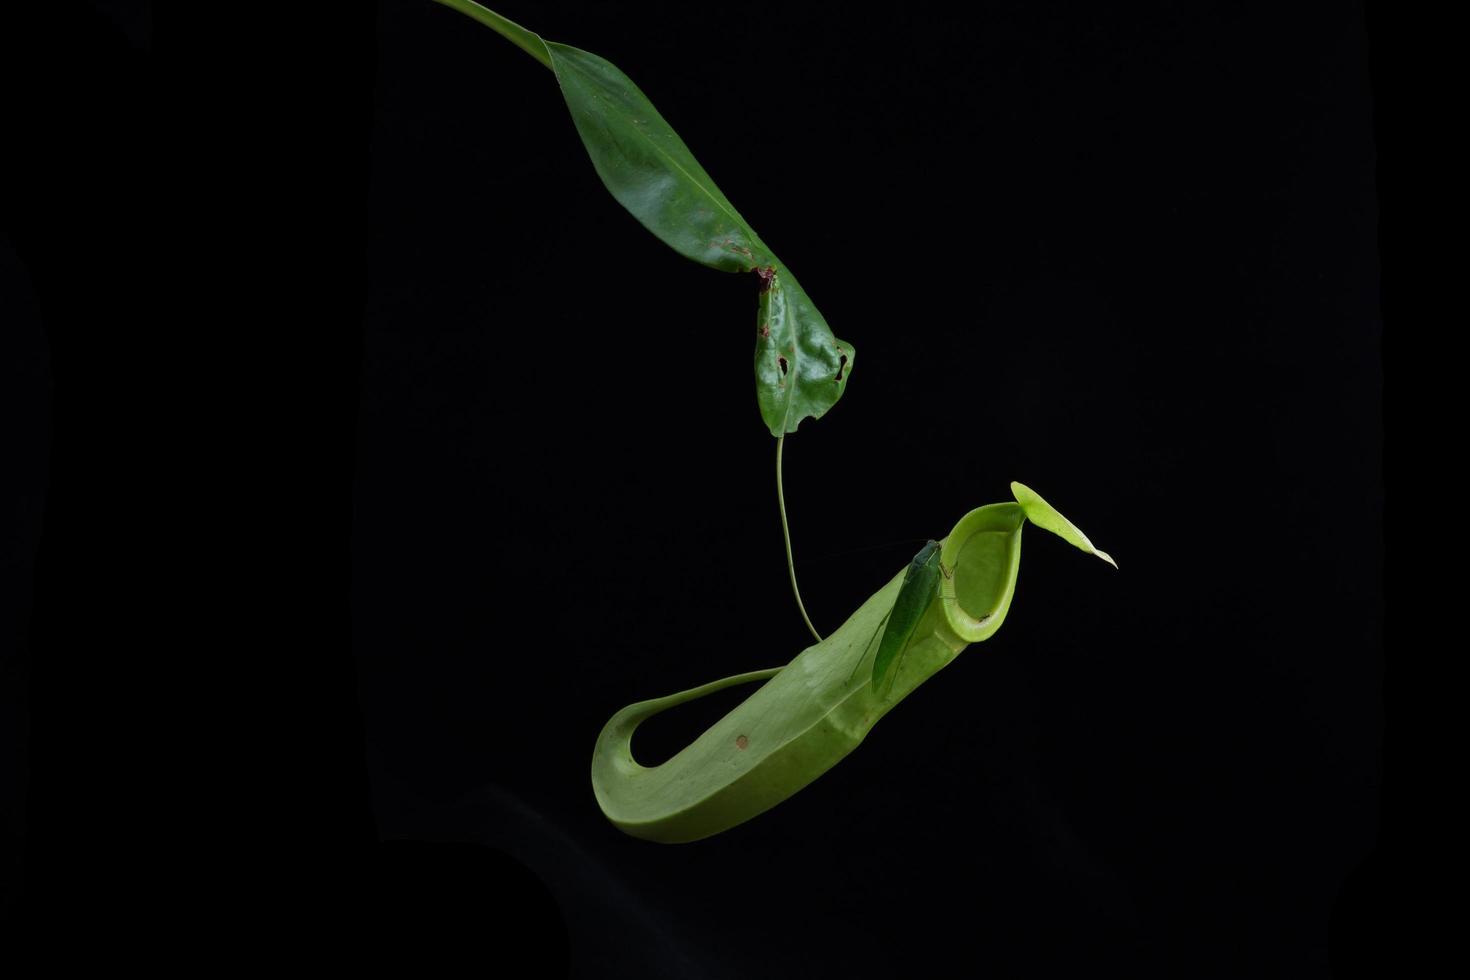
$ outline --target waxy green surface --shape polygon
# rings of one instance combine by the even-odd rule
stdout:
[[[891,689],[879,694],[861,667],[902,586],[907,567],[864,602],[836,632],[802,652],[785,667],[735,675],[670,696],[632,704],[613,715],[599,736],[592,757],[591,780],[600,807],[611,822],[633,836],[666,843],[694,841],[718,833],[768,810],[811,782],[855,749],[880,718],[970,644],[989,638],[1001,626],[1012,599],[1019,567],[1021,531],[1028,518],[1043,527],[1066,519],[1021,484],[1012,484],[1018,497],[1026,492],[1029,502],[990,504],[967,513],[940,544],[939,558],[954,576],[942,576],[894,668]],[[661,766],[644,767],[633,758],[630,744],[638,724],[655,714],[730,686],[765,681],[751,696]]]

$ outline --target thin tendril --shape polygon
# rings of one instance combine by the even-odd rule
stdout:
[[[807,627],[818,642],[822,642],[822,638],[813,625],[804,607],[797,584],[790,534],[785,505],[782,475],[782,463],[784,440],[784,434],[778,438],[776,464],[778,500],[788,566],[794,596],[802,617]]]

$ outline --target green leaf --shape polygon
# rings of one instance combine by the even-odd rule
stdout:
[[[757,399],[762,416],[773,436],[795,431],[801,420],[807,417],[819,418],[841,397],[855,357],[853,346],[835,338],[794,277],[779,264],[773,267],[758,308],[756,357]]]
[[[758,406],[773,437],[795,431],[804,417],[820,418],[842,395],[855,358],[853,346],[837,339],[798,282],[732,205],[677,134],[635,84],[613,64],[587,51],[546,40],[470,0],[437,0],[496,30],[553,69],[573,120],[596,171],[611,194],[651,232],[683,256],[722,271],[761,274],[755,362]]]
[[[683,256],[725,272],[749,272],[775,263],[773,256],[649,100],[620,69],[599,56],[567,45],[546,41],[554,71],[571,116],[596,171],[611,194],[651,232]]]

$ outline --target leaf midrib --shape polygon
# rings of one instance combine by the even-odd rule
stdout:
[[[738,224],[754,245],[758,245],[772,263],[776,262],[775,257],[746,220],[723,197],[722,192],[718,197],[702,181],[692,174],[675,158],[655,140],[634,124],[630,127],[645,144],[651,147],[675,169],[704,194],[709,200],[732,220]],[[564,45],[554,42],[547,42],[542,41],[552,53],[553,69],[560,85],[560,66],[564,62],[556,57],[556,48],[566,48],[594,57],[599,57],[568,45]],[[650,108],[671,132],[675,132],[657,111],[649,100],[644,96]],[[568,59],[565,63],[568,70],[577,71],[578,67],[574,61]],[[595,87],[600,87],[588,72],[582,71],[579,74],[593,82]],[[630,83],[642,94],[630,78]],[[675,138],[682,140],[675,134]],[[712,179],[708,182],[713,185]]]

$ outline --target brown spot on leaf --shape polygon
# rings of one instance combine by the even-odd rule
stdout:
[[[735,742],[737,749],[744,750],[748,748],[749,741],[746,735],[742,734],[737,736]]]
[[[763,268],[757,268],[754,270],[760,280],[759,289],[759,293],[765,293],[770,289],[775,279],[775,269],[769,265]]]

